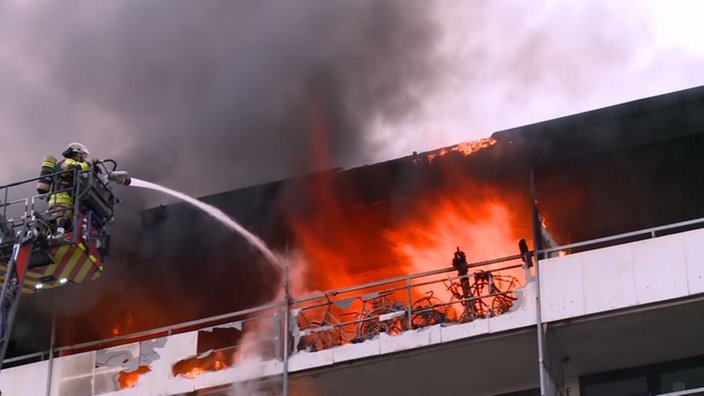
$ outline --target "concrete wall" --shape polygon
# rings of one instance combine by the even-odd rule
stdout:
[[[544,322],[548,322],[685,297],[704,292],[704,229],[687,232],[565,256],[541,261],[540,268],[541,309]]]

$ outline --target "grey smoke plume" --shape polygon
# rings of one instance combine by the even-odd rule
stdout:
[[[687,54],[683,47],[666,46],[655,34],[655,6],[646,2],[577,1],[564,6],[553,2],[491,4],[472,2],[297,0],[210,2],[137,0],[114,3],[79,1],[69,7],[53,1],[0,3],[0,133],[5,149],[0,182],[35,176],[42,155],[59,152],[71,140],[82,140],[99,158],[113,157],[139,177],[198,196],[281,178],[315,168],[359,165],[487,136],[497,130],[703,83],[702,54]],[[312,135],[312,117],[317,112],[322,116],[328,139]],[[317,163],[310,158],[314,152],[329,154],[328,161]]]
[[[27,30],[22,34],[15,33],[10,52],[18,52],[14,70],[20,78],[4,82],[20,95],[14,109],[15,118],[35,114],[37,120],[21,126],[33,139],[17,143],[17,150],[25,150],[35,143],[49,153],[58,153],[70,139],[86,141],[95,156],[115,157],[136,176],[201,195],[279,178],[311,169],[310,155],[316,151],[330,153],[330,167],[373,160],[374,152],[364,134],[369,122],[377,118],[396,118],[413,109],[422,87],[434,80],[433,59],[427,55],[435,34],[426,2],[386,1],[303,1],[175,2],[139,1],[115,3],[87,2],[71,7],[49,2],[32,5],[7,5],[1,31]],[[311,115],[317,111],[323,118],[328,138],[310,141]],[[53,96],[28,106],[33,101],[32,82]],[[23,162],[34,174],[41,154]]]

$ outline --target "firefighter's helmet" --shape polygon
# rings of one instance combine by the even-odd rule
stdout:
[[[76,154],[83,154],[86,158],[89,154],[89,152],[85,145],[81,143],[75,142],[73,142],[69,144],[67,148],[62,154],[65,158],[69,158],[75,155]]]

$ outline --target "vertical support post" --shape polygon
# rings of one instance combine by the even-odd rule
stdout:
[[[412,318],[412,301],[411,284],[411,280],[410,276],[406,278],[407,298],[407,313],[408,329],[411,330],[413,329]]]
[[[48,368],[47,378],[46,395],[49,396],[51,395],[52,380],[53,372],[54,354],[56,334],[56,308],[55,304],[52,304],[52,324],[50,342]]]
[[[8,188],[10,187],[5,187],[4,190],[4,197],[1,203],[3,208],[2,218],[5,219],[7,219],[7,215],[8,197]]]
[[[5,275],[5,279],[0,294],[0,368],[1,368],[9,342],[14,321],[22,290],[25,275],[32,252],[32,247],[34,242],[32,230],[26,226],[18,235],[19,240],[14,244],[12,255],[8,261]]]
[[[532,215],[533,237],[533,255],[535,267],[536,313],[536,322],[538,353],[538,358],[540,389],[541,396],[546,396],[547,388],[547,384],[544,360],[544,344],[543,328],[541,308],[540,283],[539,266],[539,253],[542,247],[542,234],[540,228],[541,227],[537,203],[534,175],[534,171],[530,170],[530,177],[531,209]]]
[[[290,318],[290,310],[291,306],[289,269],[290,265],[290,257],[288,249],[288,242],[287,240],[286,256],[286,260],[284,268],[284,312],[283,319],[284,323],[283,330],[283,369],[282,392],[282,396],[288,396],[289,382],[289,338],[290,328],[289,324]]]
[[[283,328],[283,318],[285,314],[283,313],[283,305],[279,307],[276,307],[271,320],[271,327],[273,330],[273,337],[274,355],[278,360],[279,358],[283,359],[283,334],[282,336]]]

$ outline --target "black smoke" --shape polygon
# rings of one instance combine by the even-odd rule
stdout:
[[[323,144],[333,166],[357,164],[373,159],[376,155],[365,134],[371,122],[381,119],[391,122],[413,110],[420,98],[417,92],[435,78],[431,47],[437,33],[428,6],[419,1],[316,1],[160,2],[154,1],[107,4],[89,2],[68,10],[57,4],[47,3],[31,22],[46,25],[62,34],[46,33],[37,50],[52,58],[50,73],[54,88],[70,98],[75,106],[84,106],[97,113],[106,113],[118,123],[124,147],[113,155],[136,176],[200,195],[289,176],[310,169],[309,146]],[[326,142],[309,141],[311,106],[320,106],[330,126]],[[92,150],[97,155],[112,151],[96,141]]]
[[[46,89],[59,95],[74,118],[59,115],[59,109],[41,113],[35,123],[42,134],[60,124],[62,129],[36,140],[49,152],[60,151],[68,141],[80,140],[88,145],[94,157],[114,159],[135,177],[164,184],[198,196],[335,166],[362,164],[375,158],[379,149],[366,133],[374,121],[392,123],[412,112],[439,74],[432,49],[438,34],[426,2],[390,1],[303,1],[174,2],[140,1],[118,3],[86,2],[69,8],[55,2],[16,11],[15,25],[34,26],[24,35],[17,35],[16,47],[28,49],[27,61],[35,66]],[[39,295],[27,298],[15,332],[16,346],[45,348],[50,314],[56,311],[65,330],[59,343],[91,338],[90,328],[103,323],[132,321],[130,307],[147,300],[152,307],[174,303],[163,295],[197,296],[224,275],[217,269],[193,271],[197,257],[188,257],[190,263],[145,260],[144,253],[155,237],[143,234],[140,211],[164,199],[156,194],[117,187],[122,202],[113,232],[113,251],[103,279],[77,288],[54,291],[54,303]],[[211,236],[198,234],[184,240],[196,254],[214,248]],[[173,221],[168,235],[183,235],[175,230],[191,220]],[[206,302],[196,303],[183,311],[196,310]],[[85,124],[103,127],[86,131]],[[177,267],[190,265],[190,273]],[[33,326],[21,319],[32,318]]]

